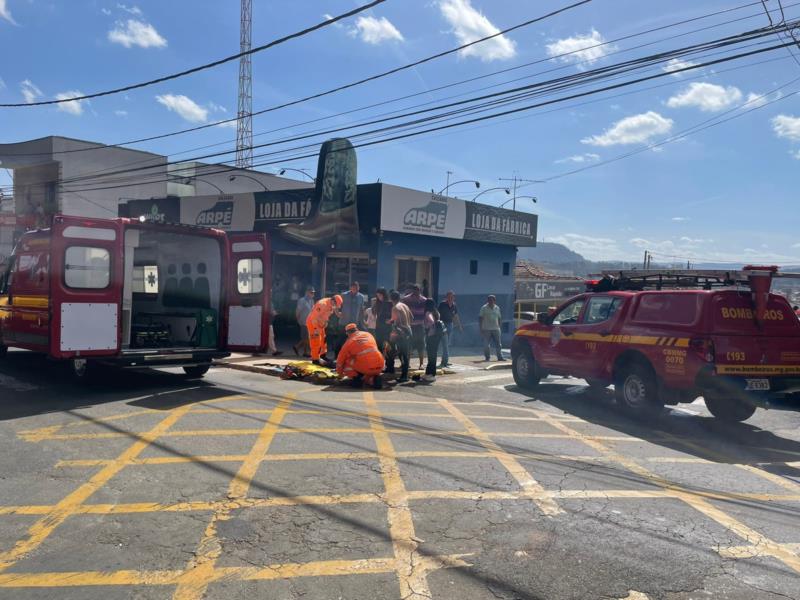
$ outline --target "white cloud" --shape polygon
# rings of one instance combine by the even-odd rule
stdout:
[[[769,102],[777,100],[783,97],[783,94],[780,90],[772,93],[766,94],[756,93],[750,92],[747,97],[746,102],[746,106],[742,107],[745,109],[749,109],[762,106]]]
[[[590,33],[561,39],[546,45],[547,54],[551,57],[557,57],[564,62],[584,62],[593,63],[609,53],[615,51],[616,47],[611,44],[606,44],[605,38],[596,30],[592,28]]]
[[[0,18],[5,20],[12,24],[17,25],[10,12],[7,6],[7,0],[0,0]]]
[[[213,102],[209,102],[208,105],[209,109],[215,112],[217,112],[226,113],[227,111],[226,107],[217,104]]]
[[[596,161],[600,159],[599,155],[595,153],[586,153],[582,154],[574,155],[556,160],[554,164],[573,163],[580,163],[591,162]]]
[[[114,28],[108,32],[108,38],[111,42],[120,44],[127,48],[134,46],[138,46],[142,48],[157,47],[165,47],[167,44],[167,40],[159,34],[155,28],[150,24],[140,20],[134,19],[128,19],[125,23],[117,22]]]
[[[609,238],[595,237],[572,233],[568,233],[563,235],[546,238],[545,241],[561,244],[591,260],[613,260],[621,258],[623,254],[622,250],[618,247],[617,241]]]
[[[115,110],[114,113],[116,116],[123,117],[127,117],[129,113],[125,110]]]
[[[703,82],[692,82],[687,88],[668,99],[666,105],[672,108],[689,107],[695,107],[705,112],[716,112],[727,109],[740,102],[743,96],[741,90],[733,86],[724,87],[719,85]]]
[[[616,122],[601,134],[588,137],[581,140],[582,143],[598,146],[607,146],[628,144],[647,143],[652,137],[668,133],[672,128],[674,121],[653,111],[648,112],[624,118]]]
[[[800,117],[797,117],[781,114],[773,118],[771,122],[773,127],[773,130],[778,137],[785,138],[794,141],[800,141]]]
[[[222,128],[237,129],[238,120],[233,120],[231,121],[227,121],[219,123],[215,126]]]
[[[76,101],[64,102],[57,105],[57,109],[60,111],[77,116],[80,116],[83,112],[83,103],[86,101],[82,101],[74,100]],[[56,94],[54,99],[61,100],[66,100],[72,98],[79,97],[84,95],[81,91],[75,90],[71,90]]]
[[[335,17],[328,13],[324,13],[326,14],[323,14],[323,18],[327,20],[331,20]],[[342,22],[337,22],[333,24],[333,27],[338,28],[343,28],[344,26],[340,23]]]
[[[133,15],[142,16],[142,11],[138,6],[134,5],[129,7],[124,4],[118,3],[117,8],[123,11]]]
[[[101,13],[107,16],[109,16],[113,13],[112,12],[110,9],[106,8],[101,8]]]
[[[461,45],[469,43],[497,33],[500,31],[492,22],[472,6],[470,0],[440,0],[439,7],[443,16],[451,26],[454,34]],[[471,46],[460,51],[460,55],[466,57],[476,57],[485,62],[490,62],[496,60],[507,60],[516,56],[516,44],[510,39],[503,35]]]
[[[687,217],[677,216],[678,217],[673,217],[671,220],[674,222],[683,222],[691,220]]]
[[[156,100],[167,108],[167,109],[176,113],[184,119],[190,122],[197,123],[203,123],[207,121],[209,109],[204,108],[185,95],[164,94],[156,96]]]
[[[798,160],[800,160],[800,150],[796,150],[798,151],[790,151],[790,156]]]
[[[21,92],[24,98],[25,102],[29,104],[37,101],[43,94],[41,90],[32,82],[28,78],[20,83]]]
[[[394,25],[389,20],[384,17],[377,18],[370,16],[365,17],[360,17],[356,20],[355,27],[348,32],[353,37],[358,37],[364,42],[375,45],[388,41],[404,41],[404,37]]]
[[[674,72],[682,69],[697,65],[698,63],[688,60],[682,60],[677,58],[673,58],[668,61],[662,68],[663,72],[671,73],[675,77],[680,77],[685,73],[681,72]]]

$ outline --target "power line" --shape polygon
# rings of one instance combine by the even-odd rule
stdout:
[[[58,100],[48,100],[29,103],[6,103],[0,104],[0,108],[11,108],[32,107],[84,100],[121,93],[161,83],[179,78],[218,66],[274,47],[332,25],[340,21],[370,9],[386,1],[387,0],[372,0],[371,2],[301,30],[269,42],[260,46],[214,61],[182,71],[147,81],[95,93]]]

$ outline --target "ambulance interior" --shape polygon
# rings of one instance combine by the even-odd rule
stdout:
[[[217,238],[132,228],[125,231],[125,277],[123,291],[123,348],[132,350],[167,348],[218,347],[220,306],[222,290],[222,249]]]

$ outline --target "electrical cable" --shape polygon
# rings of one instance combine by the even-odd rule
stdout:
[[[274,40],[246,51],[182,71],[147,81],[89,94],[64,99],[46,100],[27,103],[0,103],[0,108],[14,108],[31,107],[86,100],[116,94],[146,87],[179,78],[205,70],[260,52],[335,24],[339,21],[350,17],[370,9],[386,1],[387,0],[372,0],[371,2],[301,30]]]

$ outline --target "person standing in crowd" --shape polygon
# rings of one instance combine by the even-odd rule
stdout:
[[[320,359],[324,357],[327,361],[326,328],[332,315],[338,317],[341,313],[342,297],[338,294],[330,298],[324,298],[316,302],[306,322],[308,328],[312,362],[315,364],[320,364]]]
[[[444,323],[445,329],[441,339],[442,353],[441,367],[451,366],[450,359],[449,350],[453,340],[453,335],[454,327],[458,327],[459,331],[463,333],[463,328],[460,321],[454,292],[451,290],[447,292],[445,300],[440,303],[438,309],[442,322]]]
[[[410,362],[410,342],[412,334],[410,324],[413,318],[410,309],[401,301],[400,294],[396,291],[392,291],[389,296],[392,303],[391,320],[392,327],[389,340],[390,348],[387,358],[387,373],[395,373],[394,360],[399,357],[401,365],[401,374],[397,381],[399,383],[407,382]]]
[[[426,372],[423,379],[428,382],[435,382],[437,365],[437,352],[444,330],[444,326],[442,322],[434,300],[428,299],[425,303],[425,311],[423,325],[425,333],[427,360]]]
[[[413,317],[411,322],[412,340],[411,339],[412,348],[417,351],[419,359],[419,369],[422,369],[425,353],[425,336],[423,324],[425,313],[425,303],[427,298],[421,294],[421,289],[419,284],[413,284],[411,287],[411,293],[403,297],[402,301],[411,311]]]
[[[268,336],[268,352],[273,356],[280,356],[283,352],[277,349],[273,324],[274,320],[278,313],[275,309],[273,304],[271,302],[270,307],[270,322]]]
[[[295,316],[300,329],[300,339],[298,343],[292,346],[295,354],[299,356],[301,350],[304,357],[310,356],[309,352],[310,350],[308,334],[308,328],[306,324],[308,317],[313,309],[315,292],[314,287],[310,286],[305,289],[305,294],[297,300]]]
[[[373,311],[376,321],[375,332],[376,342],[379,349],[384,353],[386,349],[385,346],[388,341],[391,330],[392,306],[388,293],[385,288],[378,288],[376,291],[376,301],[373,307]]]
[[[349,290],[341,295],[342,299],[339,334],[340,336],[339,343],[336,347],[337,355],[346,338],[344,330],[345,326],[354,322],[359,329],[363,329],[364,310],[367,304],[367,299],[365,295],[360,292],[360,287],[359,282],[355,281],[351,283]]]
[[[377,389],[382,387],[381,373],[384,368],[384,356],[379,350],[373,336],[368,332],[360,331],[355,323],[349,323],[345,328],[347,337],[337,357],[336,368],[338,375],[349,377],[354,385],[359,385],[363,382]]]
[[[496,351],[498,361],[504,361],[501,346],[501,312],[499,307],[496,303],[496,297],[490,294],[487,298],[487,303],[481,307],[479,315],[479,321],[481,333],[484,339],[484,354],[486,362],[490,360],[491,348],[492,345]]]
[[[373,298],[368,308],[364,312],[364,320],[365,328],[374,338],[376,326],[376,315],[375,308],[376,310],[377,299]]]

